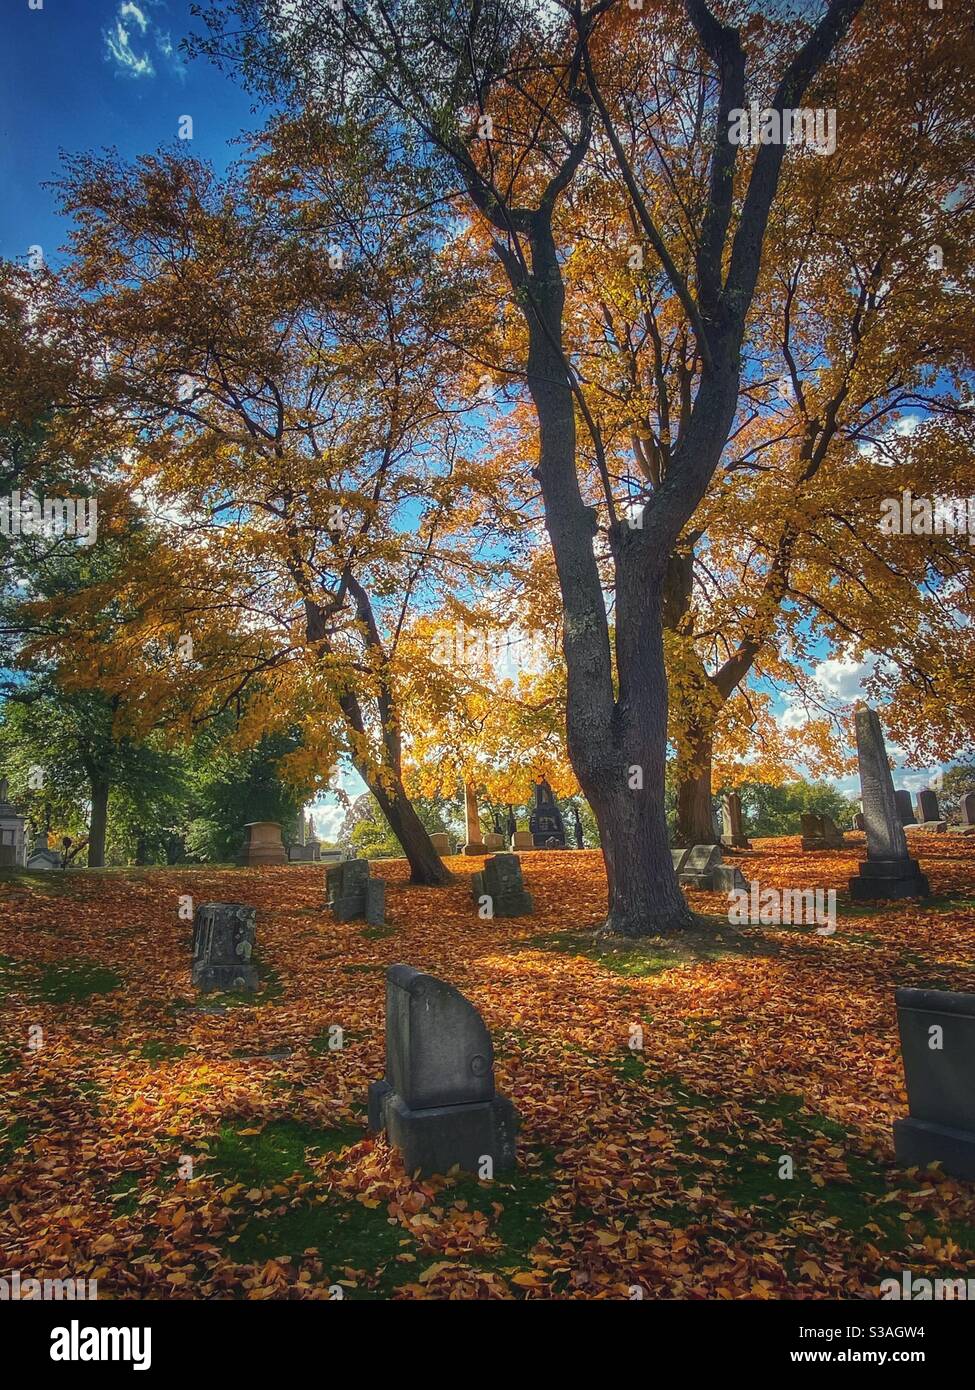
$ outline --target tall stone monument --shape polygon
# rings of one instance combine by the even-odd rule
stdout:
[[[741,797],[737,791],[732,791],[725,797],[722,807],[722,843],[725,847],[734,848],[751,848],[750,843],[744,831]]]
[[[465,855],[482,855],[486,853],[486,848],[483,841],[477,806],[475,789],[473,785],[466,782],[464,787],[465,799],[465,810],[466,840],[461,852]]]
[[[386,978],[386,1058],[384,1079],[370,1084],[368,1102],[370,1129],[385,1130],[389,1143],[399,1149],[407,1172],[447,1173],[454,1166],[486,1178],[515,1167],[518,1117],[510,1101],[496,1094],[493,1071],[493,1047],[489,1032],[475,1007],[452,985],[400,963],[389,967]]]
[[[908,854],[907,841],[898,811],[883,734],[877,712],[865,706],[856,709],[855,726],[865,829],[867,844],[867,858],[859,864],[859,875],[850,880],[850,895],[855,900],[877,900],[930,896],[928,879],[921,872],[917,861]]]
[[[542,777],[535,787],[535,804],[529,820],[529,825],[534,848],[566,848],[566,836],[564,820],[555,800],[553,791],[546,778]]]

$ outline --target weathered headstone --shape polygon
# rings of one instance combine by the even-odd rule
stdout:
[[[503,833],[494,831],[484,833],[484,847],[485,851],[493,853],[494,852],[505,849],[505,842]]]
[[[400,1150],[406,1170],[423,1174],[446,1173],[454,1167],[486,1178],[515,1167],[518,1117],[510,1101],[495,1094],[492,1039],[477,1010],[455,987],[403,964],[389,967],[386,978],[386,1059],[384,1079],[369,1086],[369,1127],[374,1131],[385,1130],[389,1143]]]
[[[529,826],[535,848],[566,848],[566,837],[564,821],[547,780],[543,776],[535,786],[535,804],[529,820]]]
[[[712,891],[714,871],[721,863],[722,857],[720,845],[697,845],[691,849],[678,873],[678,881],[682,886],[696,888],[703,891]]]
[[[466,839],[461,852],[465,855],[480,855],[486,853],[477,809],[475,788],[469,782],[465,787],[465,809]]]
[[[691,852],[691,846],[671,848],[672,860],[675,873],[679,874]]]
[[[970,836],[975,835],[975,791],[962,797],[960,805],[961,823],[950,827],[950,833],[957,835]]]
[[[895,793],[896,810],[901,825],[905,826],[916,824],[910,791],[903,789],[898,789]]]
[[[904,829],[900,819],[882,730],[877,712],[863,705],[855,713],[855,723],[860,780],[867,846],[867,858],[859,864],[859,874],[850,880],[850,895],[856,900],[877,900],[930,895],[928,879],[921,873],[917,860],[909,857]]]
[[[918,817],[917,828],[929,833],[944,833],[947,829],[947,822],[941,818],[936,791],[930,788],[924,788],[917,795],[917,807]]]
[[[484,906],[483,899],[490,899],[491,917],[514,917],[533,914],[534,909],[533,900],[524,887],[520,862],[517,855],[509,853],[500,853],[486,859],[483,871],[472,875],[472,894],[475,904],[480,907]]]
[[[520,830],[515,830],[512,837],[511,850],[518,851],[532,850],[534,847],[534,843],[532,835],[530,831]]]
[[[750,843],[744,831],[741,798],[739,793],[734,791],[727,794],[722,805],[722,842],[726,847],[737,848],[751,848]]]
[[[349,859],[333,865],[327,868],[325,878],[328,904],[337,923],[365,917],[371,924],[382,924],[385,905],[385,881],[380,879],[371,879],[369,861],[362,859]]]
[[[242,904],[228,903],[208,903],[199,905],[195,914],[193,938],[192,983],[204,992],[215,990],[256,990],[258,983],[257,972],[252,959],[256,936],[256,909]]]
[[[836,826],[831,817],[808,812],[801,814],[800,821],[802,836],[801,846],[804,851],[816,851],[846,847],[842,833]]]
[[[719,863],[712,868],[711,875],[711,887],[713,891],[729,893],[736,890],[748,890],[748,883],[738,865]]]
[[[243,847],[237,861],[241,866],[249,867],[284,864],[288,861],[281,834],[281,824],[274,822],[253,822],[244,826],[245,838]]]
[[[909,1118],[896,1120],[893,1127],[896,1161],[906,1167],[923,1167],[939,1161],[945,1174],[975,1180],[975,994],[907,988],[896,991],[899,1032],[908,1095]]]
[[[854,815],[853,824],[853,830],[862,831],[865,829],[865,820],[862,812],[858,812]]]
[[[448,856],[452,854],[452,848],[449,834],[441,832],[436,832],[431,834],[430,838],[434,848],[439,856]]]

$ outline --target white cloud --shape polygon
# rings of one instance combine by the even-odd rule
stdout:
[[[114,63],[119,75],[135,79],[155,77],[158,63],[180,78],[185,77],[185,66],[179,57],[170,34],[155,23],[148,12],[151,6],[158,6],[161,0],[144,0],[141,5],[132,0],[124,0],[118,7],[113,24],[103,33],[106,49],[106,60]]]

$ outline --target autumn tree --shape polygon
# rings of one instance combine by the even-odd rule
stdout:
[[[841,41],[863,0],[831,0],[816,22],[801,27],[720,19],[702,0],[667,5],[651,18],[609,1],[544,10],[516,3],[411,4],[379,9],[351,0],[311,12],[266,0],[239,0],[229,7],[207,6],[208,51],[283,100],[341,113],[360,126],[375,122],[421,146],[458,208],[484,225],[522,321],[524,377],[538,418],[538,478],[564,606],[568,744],[575,771],[599,822],[608,877],[610,930],[632,935],[682,928],[691,918],[671,865],[664,810],[667,704],[661,610],[668,563],[679,536],[707,490],[733,426],[741,377],[741,348],[785,151],[781,144],[764,144],[747,160],[732,137],[730,114],[749,103],[749,66],[775,114],[799,105],[811,80]],[[644,235],[688,317],[693,343],[686,419],[670,453],[669,468],[636,529],[622,519],[582,380],[565,344],[565,249],[557,241],[557,213],[567,189],[585,179],[593,158],[609,144]],[[691,211],[692,271],[681,275],[658,228],[657,202],[668,199],[654,140],[688,71],[704,74],[699,118],[689,143],[708,169],[706,200]],[[590,438],[599,496],[591,502],[577,443],[577,418]],[[616,597],[613,654],[598,552],[605,547]],[[640,43],[625,30],[640,22]]]

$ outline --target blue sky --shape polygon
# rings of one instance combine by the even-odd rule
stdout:
[[[202,59],[186,65],[178,51],[179,41],[192,29],[189,0],[32,0],[43,8],[29,9],[30,0],[5,0],[0,51],[0,88],[3,92],[0,221],[0,255],[11,260],[26,257],[29,246],[40,245],[49,266],[61,264],[56,250],[65,240],[65,225],[57,215],[54,191],[41,185],[57,176],[61,149],[73,153],[116,146],[126,159],[177,141],[181,116],[193,117],[192,153],[222,168],[236,155],[230,141],[253,122],[249,99],[236,84]]]

